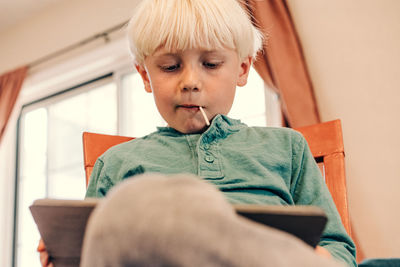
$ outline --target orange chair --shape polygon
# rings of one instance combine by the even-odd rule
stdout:
[[[318,164],[339,212],[344,226],[348,233],[351,234],[351,230],[348,209],[347,193],[345,172],[344,163],[344,149],[340,119],[332,121],[315,125],[298,128],[294,129],[301,133],[307,141],[313,156],[316,160]]]
[[[304,136],[307,141],[313,156],[319,166],[328,188],[330,192],[341,217],[343,225],[356,244],[357,250],[357,262],[361,262],[365,257],[355,235],[351,230],[351,225],[348,208],[347,192],[345,170],[345,157],[343,140],[341,123],[340,119],[314,125],[297,128],[294,129],[298,131]]]
[[[346,230],[356,243],[358,252],[357,257],[358,263],[365,257],[358,246],[357,241],[351,230],[348,207],[346,181],[344,163],[344,149],[341,124],[340,120],[336,120],[328,122],[294,129],[303,134],[308,143],[311,151],[320,168],[328,188],[329,189],[340,215],[344,226]],[[84,157],[84,162],[86,174],[86,184],[87,184],[96,159],[110,147],[120,143],[131,140],[134,138],[99,134],[85,132],[83,135]]]
[[[84,132],[82,137],[83,141],[84,163],[85,172],[86,176],[86,188],[89,182],[90,176],[97,158],[101,155],[107,150],[113,146],[133,139],[135,138],[122,136],[112,135],[98,134],[96,133]]]

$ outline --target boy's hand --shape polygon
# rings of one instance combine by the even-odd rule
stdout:
[[[318,254],[323,257],[328,258],[332,258],[332,256],[328,250],[323,247],[319,246],[316,246],[315,251]]]
[[[40,254],[40,261],[42,266],[45,267],[54,267],[53,263],[49,262],[49,255],[47,251],[44,243],[42,239],[40,239],[39,244],[37,248],[37,250]]]

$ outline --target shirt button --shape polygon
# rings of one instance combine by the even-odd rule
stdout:
[[[215,162],[214,161],[214,157],[210,155],[209,155],[205,157],[205,160],[209,163]]]

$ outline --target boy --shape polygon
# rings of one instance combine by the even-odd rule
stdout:
[[[318,205],[328,214],[328,223],[317,249],[350,266],[356,266],[354,245],[342,226],[338,213],[303,137],[296,132],[288,129],[250,127],[226,116],[233,103],[236,87],[245,85],[253,59],[261,46],[261,36],[237,0],[144,0],[137,8],[128,28],[128,36],[137,71],[142,77],[146,91],[153,94],[158,110],[168,125],[149,135],[114,147],[99,158],[93,170],[86,197],[104,197],[111,188],[129,177],[145,173],[173,174],[188,173],[196,175],[194,179],[207,181],[223,192],[226,199],[232,203],[251,203],[277,205]],[[152,177],[142,176],[137,181],[151,181]],[[163,177],[173,181],[177,177]],[[147,188],[144,182],[136,182]]]

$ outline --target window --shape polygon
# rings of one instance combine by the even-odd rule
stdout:
[[[139,137],[143,136],[156,130],[156,126],[165,126],[166,124],[157,111],[157,109],[153,99],[153,95],[145,91],[142,82],[140,75],[137,73],[126,73],[121,76],[122,84],[122,93],[124,96],[121,105],[123,106],[121,114],[122,123],[121,126],[121,134],[126,136]]]
[[[251,67],[248,79],[248,83],[243,87],[238,87],[236,91],[235,101],[229,114],[230,117],[239,119],[243,122],[250,126],[267,126],[266,100],[265,89],[264,83],[260,76],[256,73],[256,71]]]
[[[48,197],[52,198],[83,199],[85,192],[83,161],[81,135],[83,131],[89,131],[117,134],[117,89],[115,83],[108,77],[88,85],[77,88],[27,106],[23,108],[20,120],[20,137],[18,194],[17,223],[17,266],[31,266],[38,262],[38,256],[35,250],[39,237],[35,224],[29,211],[29,207],[35,199]]]
[[[21,113],[19,125],[19,160],[16,221],[17,232],[16,237],[16,266],[40,266],[36,249],[40,237],[35,224],[28,208],[35,199],[48,197],[53,198],[80,199],[84,198],[85,190],[85,180],[81,137],[83,131],[87,131],[141,137],[155,130],[157,126],[165,126],[166,124],[158,113],[151,94],[145,92],[139,74],[131,71],[117,71],[83,84],[33,102],[24,106]],[[250,73],[248,85],[237,89],[237,95],[230,116],[234,118],[240,118],[244,122],[250,125],[265,126],[267,123],[266,98],[263,81],[252,68]]]

